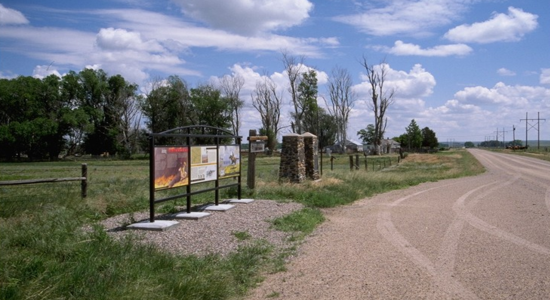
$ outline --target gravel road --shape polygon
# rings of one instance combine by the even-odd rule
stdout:
[[[327,219],[301,246],[285,272],[268,275],[263,283],[251,292],[247,299],[472,299],[550,299],[550,163],[533,159],[479,150],[470,150],[488,171],[478,176],[423,184],[404,190],[394,191],[358,201],[350,205],[324,211]]]

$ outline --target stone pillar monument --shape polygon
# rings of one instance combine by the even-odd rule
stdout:
[[[305,166],[305,174],[307,178],[313,180],[317,180],[320,178],[319,173],[319,160],[318,141],[318,137],[308,132],[307,132],[302,135],[304,139]]]
[[[279,180],[286,179],[293,183],[300,183],[305,180],[306,168],[305,166],[304,137],[297,134],[292,133],[284,136],[282,142],[281,160],[279,174]]]

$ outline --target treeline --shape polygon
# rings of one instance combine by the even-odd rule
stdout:
[[[61,78],[51,75],[43,79],[22,76],[14,79],[0,79],[0,155],[7,159],[24,155],[32,159],[56,159],[62,151],[73,153],[80,147],[89,153],[95,154],[131,151],[131,139],[135,137],[131,131],[137,109],[137,86],[128,82],[120,75],[110,77],[101,70],[86,69],[78,73],[72,71]]]
[[[139,89],[137,85],[126,81],[121,75],[109,76],[102,70],[85,69],[77,73],[72,71],[62,77],[51,75],[42,79],[22,76],[14,79],[0,79],[0,157],[9,160],[25,156],[32,160],[55,160],[64,155],[83,154],[100,155],[109,153],[124,158],[138,152],[147,150],[147,132],[156,133],[179,127],[191,125],[207,125],[232,131],[235,136],[239,134],[240,119],[244,103],[240,97],[240,91],[244,84],[244,78],[236,74],[225,76],[193,88],[177,76],[154,80]],[[300,134],[308,132],[318,136],[321,149],[337,141],[343,146],[346,142],[349,118],[356,96],[352,89],[353,83],[348,70],[337,67],[333,69],[327,83],[327,97],[318,97],[317,71],[306,66],[302,59],[283,53],[283,63],[288,81],[288,87],[278,87],[270,77],[262,75],[251,94],[251,103],[261,121],[260,134],[268,137],[267,147],[273,151],[278,143],[277,138],[283,129]],[[380,71],[363,60],[362,65],[368,73],[370,86],[380,93],[372,93],[371,103],[375,117],[374,121],[373,142],[379,149],[387,123],[385,111],[393,102],[394,91],[383,92],[383,83],[385,79],[385,63],[380,64]],[[283,94],[286,89],[292,110],[287,117],[283,118]],[[325,99],[326,109],[317,104],[319,98]],[[285,125],[280,120],[288,120]]]
[[[439,143],[435,132],[428,127],[421,128],[413,118],[409,125],[405,129],[405,133],[394,139],[400,143],[402,148],[406,148],[410,150],[417,149],[424,149],[433,150],[439,148]]]
[[[224,128],[231,128],[231,103],[228,98],[221,97],[221,91],[206,84],[190,90],[185,82],[176,76],[172,76],[165,80],[157,80],[145,95],[139,94],[137,85],[128,82],[120,75],[109,76],[102,70],[85,69],[78,73],[72,71],[62,77],[51,75],[42,79],[24,76],[13,79],[0,79],[0,156],[7,160],[25,156],[32,160],[56,160],[62,155],[84,154],[99,155],[108,153],[122,157],[127,157],[147,147],[146,132],[151,131],[157,132],[181,126],[193,124],[204,124]],[[142,128],[145,122],[147,128]]]
[[[438,149],[439,143],[435,132],[428,127],[420,128],[415,119],[412,119],[409,125],[405,129],[406,132],[397,137],[391,138],[395,141],[399,143],[401,148],[412,150],[427,149],[429,150]],[[364,143],[369,145],[374,144],[375,136],[375,128],[373,124],[369,124],[365,129],[360,129],[357,133]]]

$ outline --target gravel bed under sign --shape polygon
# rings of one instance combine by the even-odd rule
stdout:
[[[190,220],[176,219],[181,224],[165,231],[124,230],[124,226],[134,222],[138,222],[149,218],[149,212],[141,212],[116,216],[100,222],[112,237],[120,238],[130,234],[138,236],[140,241],[153,244],[161,249],[175,254],[186,255],[200,255],[215,254],[226,255],[237,250],[239,246],[259,239],[267,241],[276,247],[284,247],[286,239],[291,234],[272,229],[269,221],[289,214],[304,207],[300,203],[290,202],[280,202],[269,200],[257,200],[248,204],[236,204],[235,208],[222,212],[212,211],[210,216],[196,220]],[[244,240],[236,238],[235,233],[247,233],[251,237]],[[159,219],[171,219],[171,214],[155,216]],[[186,211],[183,206],[181,211]]]

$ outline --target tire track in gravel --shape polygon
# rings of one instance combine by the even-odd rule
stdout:
[[[378,232],[389,242],[406,256],[419,267],[429,274],[434,282],[432,286],[436,285],[437,288],[432,295],[436,299],[440,299],[440,293],[450,294],[453,297],[458,297],[464,299],[479,299],[475,294],[466,288],[459,282],[451,277],[452,273],[442,272],[440,266],[435,265],[420,251],[411,244],[395,227],[391,218],[391,208],[396,206],[409,199],[437,189],[448,187],[448,185],[432,188],[425,190],[400,198],[388,205],[387,209],[379,211],[377,225]],[[495,183],[489,183],[469,192],[465,194],[466,197],[476,191],[487,186]],[[445,258],[454,260],[454,251],[447,251],[448,255]],[[457,223],[458,226],[452,232],[463,230],[461,224]],[[458,243],[458,239],[451,241],[456,243],[455,248]]]
[[[483,231],[499,238],[529,249],[538,253],[546,255],[550,255],[550,249],[517,236],[510,233],[486,222],[472,214],[466,207],[465,201],[466,199],[461,197],[453,206],[453,209],[459,218],[467,222],[472,226],[479,230]],[[521,178],[525,179],[526,176],[540,178],[535,175],[543,175],[538,173],[532,174],[528,174],[509,172],[510,168],[506,168],[501,165],[513,166],[508,161],[519,162],[523,167],[525,164],[510,155],[497,155],[490,158],[484,153],[473,151],[475,155],[483,160],[482,163],[490,162],[493,167],[510,174],[515,174],[515,176],[505,184],[502,187],[513,183]],[[501,158],[496,164],[494,160],[495,157]],[[533,180],[533,182],[542,183],[538,180]],[[546,204],[549,205],[549,200],[545,200]],[[548,199],[548,189],[545,198]],[[539,162],[538,165],[542,165]]]
[[[506,198],[505,190],[521,188],[527,183],[537,191],[538,208],[550,211],[550,192],[548,172],[550,163],[531,162],[527,159],[477,150],[470,150],[487,169],[487,174],[411,188],[406,191],[397,191],[362,200],[349,206],[335,209],[317,236],[311,236],[305,251],[289,267],[288,273],[274,275],[248,299],[262,299],[280,294],[281,299],[451,299],[491,299],[517,297],[528,299],[546,299],[549,294],[550,281],[546,284],[545,259],[550,253],[550,247],[522,238],[524,231],[508,231],[493,225],[473,213],[483,216],[492,209],[500,210],[499,205],[506,203],[508,207],[499,216],[517,212],[512,202],[499,202],[498,196]],[[397,227],[414,224],[413,218],[440,214],[449,215],[448,219],[428,218],[420,226],[431,226],[436,230],[426,231],[415,231],[418,227]],[[477,253],[480,248],[497,250],[495,254],[481,251]],[[499,219],[491,218],[492,222],[501,226],[511,223],[496,223]],[[426,239],[425,232],[430,233],[435,239]],[[515,246],[511,247],[499,247],[507,244]],[[508,266],[518,266],[514,270]],[[445,201],[440,197],[445,194]]]
[[[397,206],[403,202],[424,193],[432,191],[434,188],[418,192],[398,199],[390,204],[386,210],[381,210],[378,215],[377,227],[380,234],[419,267],[432,276],[433,280],[432,290],[429,299],[438,299],[445,297],[468,299],[479,299],[475,294],[466,288],[459,282],[453,278],[456,253],[460,240],[461,233],[465,223],[499,238],[529,249],[538,253],[546,255],[550,254],[549,249],[502,230],[474,216],[467,208],[466,201],[477,192],[484,191],[468,202],[468,206],[473,207],[482,199],[492,193],[514,183],[523,176],[510,171],[510,168],[502,167],[503,161],[481,155],[484,160],[484,164],[509,175],[516,174],[512,178],[487,190],[483,190],[499,182],[496,180],[473,189],[459,197],[451,209],[456,213],[456,217],[447,229],[440,248],[440,254],[434,265],[425,255],[411,244],[396,228],[391,219],[391,208]],[[546,207],[550,210],[550,187],[545,196]],[[523,165],[524,161],[519,163]]]

